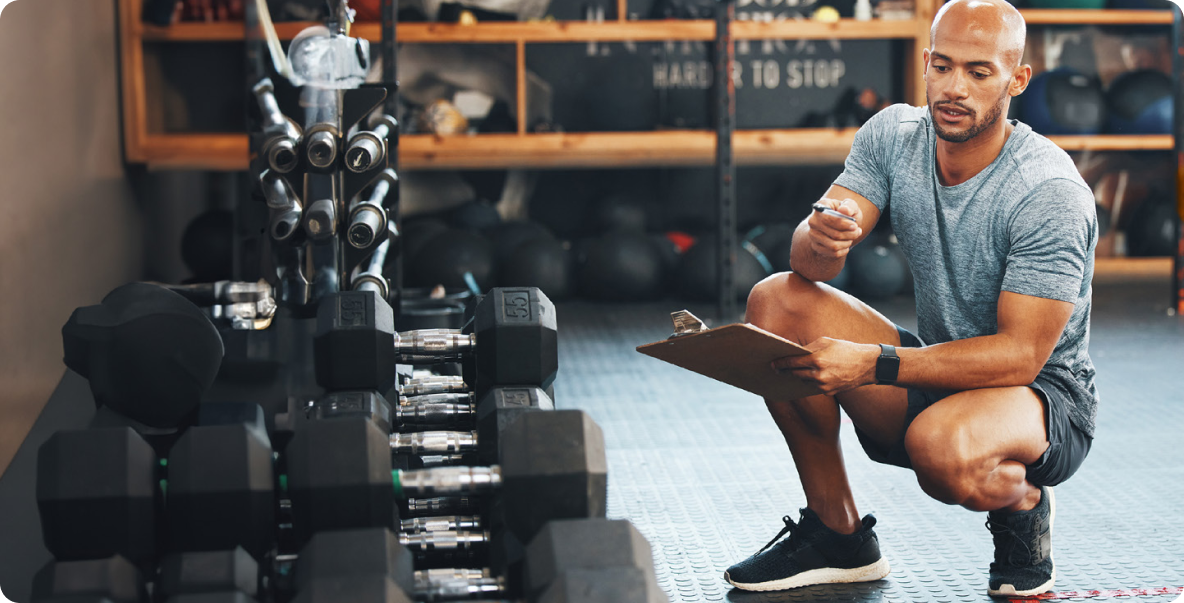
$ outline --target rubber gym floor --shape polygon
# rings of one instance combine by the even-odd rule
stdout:
[[[788,451],[758,397],[636,353],[635,346],[663,339],[672,331],[669,312],[687,307],[674,300],[641,305],[608,305],[570,302],[559,305],[560,371],[556,384],[557,406],[588,410],[605,432],[609,465],[609,516],[630,519],[651,543],[659,583],[674,603],[706,601],[753,603],[792,601],[861,602],[986,602],[986,572],[993,550],[983,514],[941,504],[923,495],[910,471],[871,463],[861,451],[849,424],[841,431],[847,466],[860,511],[878,517],[877,532],[893,570],[886,580],[854,585],[830,585],[773,593],[748,593],[731,589],[722,579],[724,568],[756,551],[780,530],[784,514],[795,516],[804,499]],[[1170,288],[1166,277],[1095,281],[1091,347],[1101,398],[1097,436],[1082,470],[1058,489],[1053,545],[1058,577],[1054,592],[1044,597],[1057,600],[1169,603],[1184,599],[1184,389],[1184,317],[1167,315]],[[42,547],[33,491],[36,447],[55,429],[83,426],[89,415],[85,380],[67,373],[0,483],[0,583],[11,600],[28,601],[28,578],[48,557]],[[912,298],[902,297],[874,305],[895,322],[915,329]],[[715,319],[714,306],[688,306],[700,318]]]
[[[854,585],[829,585],[772,593],[749,593],[733,589],[721,578],[725,568],[757,551],[781,529],[783,515],[797,516],[804,499],[788,450],[758,397],[634,352],[635,346],[665,338],[673,331],[668,313],[686,306],[670,302],[614,306],[568,303],[559,305],[560,372],[556,382],[557,406],[588,410],[605,432],[609,465],[609,516],[631,520],[652,545],[658,581],[673,602],[726,601],[750,603],[782,601],[937,602],[986,601],[987,568],[992,556],[991,538],[984,525],[986,514],[946,505],[925,496],[908,470],[871,463],[860,449],[848,420],[840,435],[859,512],[875,514],[882,548],[893,569],[886,580]],[[1167,314],[1170,296],[1166,277],[1095,282],[1091,345],[1101,399],[1095,443],[1080,472],[1056,489],[1057,510],[1052,541],[1058,577],[1054,592],[1044,597],[1060,600],[1173,602],[1184,595],[1184,318]],[[874,305],[889,318],[911,329],[917,325],[911,296]],[[689,306],[699,318],[716,318],[714,305]]]

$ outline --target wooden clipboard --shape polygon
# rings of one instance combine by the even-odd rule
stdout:
[[[771,368],[770,363],[777,358],[810,354],[802,346],[750,324],[733,324],[711,329],[680,331],[680,320],[677,312],[671,315],[675,319],[676,331],[669,339],[636,347],[638,352],[667,362],[766,398],[781,399],[795,399],[822,393],[816,386],[803,381],[792,373],[779,373]]]

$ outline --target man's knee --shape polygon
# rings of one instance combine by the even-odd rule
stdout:
[[[799,317],[806,316],[811,304],[812,299],[821,294],[818,284],[790,272],[783,272],[769,276],[755,285],[747,298],[746,321],[760,327],[775,331],[775,327],[789,317]]]
[[[972,503],[977,491],[975,481],[975,466],[978,461],[972,453],[967,431],[962,425],[935,413],[922,413],[909,427],[905,435],[904,444],[921,489],[932,497],[944,503],[965,506]]]

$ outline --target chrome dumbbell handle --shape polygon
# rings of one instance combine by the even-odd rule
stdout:
[[[393,471],[396,493],[400,495],[419,496],[436,496],[454,494],[466,494],[493,489],[501,485],[501,473],[500,466],[488,467],[445,467],[426,469]]]
[[[468,387],[461,376],[453,376],[437,375],[433,376],[410,379],[400,387],[400,393],[407,397],[422,395],[448,393],[458,393],[467,391]]]
[[[439,497],[418,498],[414,497],[408,498],[405,503],[407,513],[403,517],[420,517],[453,514],[471,514],[477,512],[478,508],[475,500],[466,496],[447,496]]]
[[[284,241],[290,239],[297,229],[302,219],[302,203],[287,180],[271,170],[265,170],[260,176],[260,183],[269,211],[269,231],[272,238],[278,241]]]
[[[347,231],[347,239],[352,246],[359,249],[369,248],[387,230],[386,199],[398,182],[398,177],[393,169],[387,169],[381,173],[370,194],[364,199],[360,196],[356,198],[350,209],[350,225]]]
[[[458,515],[438,516],[404,519],[400,521],[400,532],[408,534],[416,534],[424,532],[468,530],[481,530],[481,521],[480,516]]]
[[[477,446],[477,432],[437,431],[393,434],[389,437],[392,454],[456,454],[475,450]]]
[[[270,168],[281,173],[288,173],[298,164],[297,149],[301,135],[299,127],[283,115],[275,98],[273,82],[268,78],[264,78],[252,89],[259,105],[262,117],[264,133],[268,136],[261,149],[262,155],[267,159]]]
[[[489,533],[484,531],[436,531],[413,534],[399,533],[399,540],[401,544],[418,553],[433,553],[467,551],[484,545],[489,542]]]
[[[401,426],[441,426],[469,422],[475,417],[475,404],[470,401],[461,402],[443,401],[408,401],[404,398],[395,408],[395,422]]]
[[[463,355],[471,352],[476,346],[476,334],[464,334],[460,330],[446,329],[424,329],[396,333],[396,350],[399,355],[432,357],[437,359],[452,358],[458,359]]]
[[[383,114],[370,121],[371,130],[358,132],[350,139],[346,152],[346,167],[352,171],[359,173],[373,169],[376,165],[384,162],[386,157],[386,140],[390,133],[397,130],[397,121],[393,117]]]
[[[505,593],[505,579],[501,577],[493,577],[488,574],[488,570],[456,569],[433,569],[416,571],[414,575],[414,599],[422,601],[435,601],[465,599],[471,599],[476,596],[497,596]]]

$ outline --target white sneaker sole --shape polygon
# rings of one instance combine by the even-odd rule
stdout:
[[[1052,590],[1056,577],[1055,563],[1051,550],[1049,554],[1050,561],[1054,561],[1053,568],[1048,581],[1032,589],[1017,591],[1013,585],[1009,584],[1002,584],[999,589],[988,589],[988,596],[1004,596],[1027,597],[1038,595]],[[1050,537],[1055,523],[1055,514],[1056,510],[1055,497],[1052,487],[1048,487],[1048,493],[1050,512],[1050,523],[1049,527]]]
[[[879,580],[887,576],[890,571],[889,563],[886,558],[882,557],[877,561],[869,565],[853,569],[823,568],[807,571],[784,579],[760,583],[746,583],[736,582],[725,572],[725,579],[732,585],[741,590],[761,592],[783,590],[821,584],[866,582]]]

